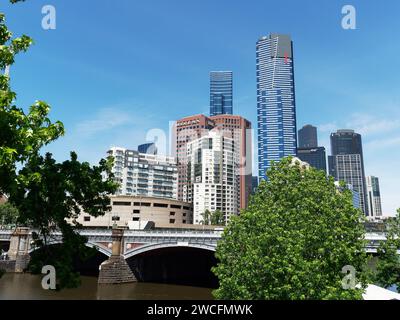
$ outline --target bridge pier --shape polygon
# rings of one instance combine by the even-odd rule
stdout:
[[[28,266],[30,260],[29,249],[30,237],[29,232],[30,234],[30,229],[25,227],[18,227],[12,234],[10,241],[10,247],[8,253],[9,261],[9,265],[15,261],[14,272],[17,273],[21,273],[25,271]],[[6,271],[12,272],[11,268]]]
[[[119,228],[114,228],[112,231],[112,253],[111,257],[100,265],[100,271],[98,281],[99,284],[117,284],[137,282],[136,278],[125,259],[123,256],[122,247],[123,249],[122,242],[124,230]]]

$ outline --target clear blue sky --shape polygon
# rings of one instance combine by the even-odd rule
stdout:
[[[399,165],[400,147],[400,62],[399,58],[400,4],[398,0],[372,1],[296,0],[279,1],[185,0],[85,0],[32,0],[12,6],[1,0],[1,10],[7,14],[8,25],[18,35],[26,33],[33,37],[36,43],[27,54],[20,55],[11,71],[13,88],[18,94],[18,105],[24,108],[39,98],[52,104],[52,118],[63,120],[68,134],[49,148],[59,160],[67,159],[69,150],[76,150],[82,159],[95,163],[112,144],[134,148],[146,139],[146,133],[155,127],[168,131],[168,122],[191,114],[208,113],[209,95],[209,70],[232,70],[234,74],[234,112],[256,122],[255,43],[260,36],[275,32],[291,34],[294,42],[295,70],[298,127],[310,122],[319,127],[320,144],[329,149],[329,133],[338,128],[352,128],[363,134],[366,175],[377,175],[381,181],[383,207],[386,214],[393,214],[400,205],[399,187],[400,173]],[[346,4],[355,5],[357,12],[357,30],[342,30],[341,25],[341,8]],[[41,28],[42,5],[53,4],[57,11],[57,29],[46,31]]]

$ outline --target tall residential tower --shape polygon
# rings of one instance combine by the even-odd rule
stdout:
[[[272,161],[280,161],[283,157],[296,155],[297,143],[295,95],[293,51],[293,44],[290,36],[279,34],[270,34],[259,39],[256,46],[257,79],[258,151],[259,175],[260,179],[266,179],[266,172],[270,167]]]

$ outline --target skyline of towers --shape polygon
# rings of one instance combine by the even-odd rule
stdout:
[[[330,138],[331,142],[331,156],[328,157],[329,167],[329,174],[334,177],[336,181],[343,181],[353,186],[354,190],[358,192],[360,196],[360,206],[365,215],[369,216],[368,210],[366,186],[366,179],[364,167],[362,143],[362,136],[353,130],[343,129],[331,134]]]
[[[259,38],[256,45],[256,63],[257,95],[258,153],[259,179],[266,179],[266,172],[270,167],[272,161],[278,161],[287,156],[296,156],[297,152],[296,106],[295,97],[294,71],[293,52],[293,43],[289,35],[275,34]]]
[[[210,71],[210,116],[225,114],[233,114],[233,71]]]
[[[278,161],[287,156],[296,156],[303,161],[320,170],[327,172],[326,151],[325,147],[318,145],[317,127],[307,124],[297,132],[294,72],[293,43],[289,35],[272,33],[259,39],[256,46],[257,94],[257,124],[258,176],[259,180],[266,179],[266,172],[271,165],[271,161]],[[235,157],[246,164],[239,170],[240,208],[246,208],[248,197],[252,190],[251,148],[252,142],[249,138],[247,130],[251,128],[251,123],[242,117],[233,115],[233,71],[210,71],[210,116],[200,115],[194,115],[180,119],[174,124],[173,150],[176,154],[178,175],[177,199],[186,200],[190,197],[189,182],[188,152],[186,147],[193,141],[208,135],[214,130],[223,130],[231,133],[224,137],[233,139],[236,152]],[[352,130],[339,130],[331,135],[331,156],[328,157],[329,169],[328,173],[338,180],[343,180],[355,190],[360,195],[360,207],[367,216],[371,210],[371,203],[368,199],[367,184],[365,173],[361,136]],[[154,144],[149,143],[138,147],[145,153],[158,152]]]

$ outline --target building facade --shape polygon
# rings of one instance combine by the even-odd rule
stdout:
[[[111,211],[100,217],[93,217],[83,212],[76,221],[86,227],[105,227],[110,228],[115,224],[119,227],[128,227],[133,221],[140,229],[145,226],[147,222],[153,222],[156,227],[179,227],[192,224],[193,220],[193,209],[191,204],[171,199],[140,196],[111,196]]]
[[[296,112],[294,74],[293,49],[293,44],[289,35],[277,34],[270,34],[259,39],[256,46],[257,97],[258,147],[259,179],[266,179],[266,172],[270,167],[272,161],[280,161],[283,157],[296,155],[297,143]]]
[[[369,216],[372,217],[382,217],[382,211],[381,196],[380,191],[379,180],[377,177],[373,176],[367,176],[366,179],[366,186],[367,190],[368,202]]]
[[[187,147],[188,161],[188,170],[187,199],[184,201],[193,203],[193,220],[194,224],[200,224],[204,222],[203,215],[206,210],[213,212],[218,210],[222,212],[224,216],[225,223],[227,223],[232,215],[239,215],[240,205],[240,187],[239,172],[237,154],[234,139],[227,137],[220,131],[211,131],[209,134],[193,141],[188,143]]]
[[[235,159],[238,159],[238,167],[240,187],[240,209],[246,208],[251,191],[252,161],[252,138],[251,123],[242,117],[234,115],[221,115],[209,117],[202,115],[195,115],[178,120],[174,125],[173,131],[172,148],[176,155],[178,170],[178,200],[183,200],[187,199],[188,171],[187,147],[188,143],[207,135],[213,130],[223,132],[224,136],[232,138],[235,142],[235,151],[237,154]]]
[[[317,128],[311,125],[306,125],[298,131],[298,136],[299,148],[314,148],[318,147],[318,143]]]
[[[307,162],[308,163],[313,167],[319,170],[323,170],[326,174],[327,170],[326,161],[326,152],[324,147],[307,147],[305,148],[298,148],[297,151],[297,157],[303,161]]]
[[[211,71],[210,74],[210,116],[225,114],[233,114],[233,73],[230,71]]]
[[[335,133],[332,133],[330,138],[331,140],[331,149],[332,155],[328,157],[329,169],[329,174],[334,177],[336,181],[343,181],[353,186],[354,190],[358,192],[360,196],[360,207],[367,217],[369,214],[366,187],[366,183],[364,166],[362,144],[362,139],[360,134],[354,132],[354,130],[339,130]]]
[[[135,195],[173,199],[177,199],[177,186],[178,172],[174,157],[149,154],[143,154],[136,151],[118,147],[113,147],[108,151],[108,155],[114,157],[114,165],[112,170],[116,182],[120,183],[120,187],[116,194],[119,195]]]

